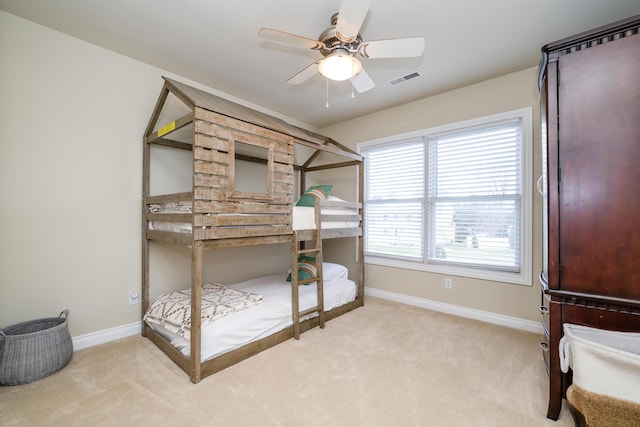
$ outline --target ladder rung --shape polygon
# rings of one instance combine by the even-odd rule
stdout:
[[[306,310],[299,313],[300,318],[301,318],[309,314],[311,314],[317,312],[319,313],[320,311],[319,307],[316,306],[316,307],[311,308]]]
[[[305,285],[316,282],[316,281],[321,280],[317,277],[313,277],[315,278],[312,278],[301,280],[298,281],[298,285]]]
[[[311,253],[316,252],[320,252],[321,250],[321,248],[313,248],[309,249],[297,250],[296,253],[301,254]]]

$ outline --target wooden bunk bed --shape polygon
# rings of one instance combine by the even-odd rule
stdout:
[[[144,321],[142,334],[153,342],[190,376],[191,382],[196,383],[203,378],[299,334],[364,304],[363,219],[362,194],[356,203],[339,200],[316,200],[313,206],[313,226],[295,230],[294,180],[299,177],[300,194],[307,188],[307,173],[347,167],[357,167],[358,188],[363,188],[363,160],[360,155],[330,139],[291,125],[286,122],[168,78],[164,77],[164,85],[144,134],[142,220],[142,319],[150,306],[149,257],[150,241],[164,241],[189,247],[191,252],[190,323],[189,351],[187,355],[171,344],[167,338]],[[300,281],[295,273],[291,275],[292,325],[270,335],[203,361],[201,354],[201,310],[203,251],[208,249],[273,244],[291,243],[291,271],[297,271],[300,255],[312,252],[318,256],[318,274],[313,280]],[[358,270],[355,276],[355,300],[324,312],[322,294],[322,239],[353,237],[357,239]],[[192,151],[193,168],[192,191],[170,194],[150,195],[151,147],[158,145],[181,151]],[[256,191],[242,187],[238,175],[241,164],[247,162],[262,166],[266,172],[263,189]],[[298,312],[298,285],[308,283],[317,280],[318,297],[316,306],[304,312]],[[310,156],[299,156],[296,151],[299,147]],[[344,209],[355,210],[355,215],[344,215]],[[165,206],[180,206],[178,210],[164,209]],[[182,108],[174,108],[171,102],[180,104]]]

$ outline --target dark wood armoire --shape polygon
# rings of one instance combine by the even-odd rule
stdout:
[[[640,331],[640,15],[543,46],[539,78],[541,106],[543,165],[543,227],[544,231],[541,311],[546,340],[542,343],[544,360],[549,374],[549,402],[547,418],[558,419],[564,393],[571,381],[571,374],[561,374],[559,357],[559,345],[564,322],[617,331]]]

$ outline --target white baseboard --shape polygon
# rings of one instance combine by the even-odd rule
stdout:
[[[475,309],[468,308],[446,303],[406,295],[373,288],[365,287],[365,294],[370,296],[436,311],[508,327],[534,333],[543,334],[541,322],[537,322]]]
[[[141,334],[142,326],[141,321],[135,322],[83,335],[72,337],[73,347],[74,351],[102,344],[119,339],[139,334]]]
[[[542,334],[543,330],[540,322],[536,322],[504,315],[454,305],[377,289],[365,287],[365,295],[406,304],[436,311],[508,327],[525,331]],[[135,335],[141,334],[142,322],[138,321],[132,323],[87,334],[78,336],[72,338],[74,351],[102,344],[119,339]]]

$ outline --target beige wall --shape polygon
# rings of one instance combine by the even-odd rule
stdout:
[[[539,98],[536,85],[537,67],[518,72],[372,114],[322,129],[321,132],[348,146],[355,149],[358,143],[508,111],[533,106],[533,185],[541,172]],[[541,196],[534,190],[533,211],[533,247],[526,250],[533,261],[532,286],[493,282],[453,276],[453,289],[444,290],[444,275],[432,273],[367,264],[365,270],[367,287],[393,292],[534,321],[539,320],[540,290],[537,279],[541,263]],[[347,187],[351,184],[346,180],[340,185]]]
[[[128,291],[140,289],[140,246],[141,138],[162,85],[162,74],[196,85],[185,79],[0,11],[0,327],[35,318],[54,316],[66,308],[70,309],[70,330],[73,337],[140,321],[140,305],[128,305]],[[354,147],[357,142],[530,105],[536,107],[535,123],[539,123],[534,69],[532,69],[325,129],[327,134]],[[443,292],[442,278],[432,274],[367,266],[367,286],[528,319],[536,319],[538,288],[455,278],[453,291]],[[282,271],[288,267],[288,245],[207,252],[204,280],[226,282]],[[153,244],[151,250],[152,295],[189,284],[190,259],[188,249],[167,244]],[[163,169],[160,160],[158,189],[170,189],[176,182],[168,172],[176,170],[180,181],[188,174],[187,166]],[[351,172],[337,173],[331,177],[346,184],[337,186],[336,195],[347,199],[355,196]],[[340,262],[354,258],[354,247],[343,247],[336,253],[330,253],[336,242],[327,243],[327,259]],[[535,198],[534,235],[539,235],[539,195]],[[534,270],[538,270],[540,241],[534,240]],[[535,176],[541,167],[536,156]],[[536,126],[535,142],[540,144]]]
[[[76,336],[140,321],[140,305],[128,305],[129,290],[140,290],[141,276],[140,202],[142,175],[142,136],[161,89],[163,75],[194,83],[161,70],[0,11],[0,327],[36,318],[56,316],[64,309],[70,309],[70,333]],[[215,261],[204,269],[204,280],[227,282],[248,278],[265,273],[286,272],[289,260],[287,244],[277,248],[261,247],[207,252],[205,261]],[[152,244],[150,273],[154,295],[166,289],[186,287],[190,282],[190,256],[187,249],[171,245]],[[156,154],[158,179],[153,185],[160,191],[185,191],[172,187],[190,179],[189,162],[177,167],[159,150]]]

